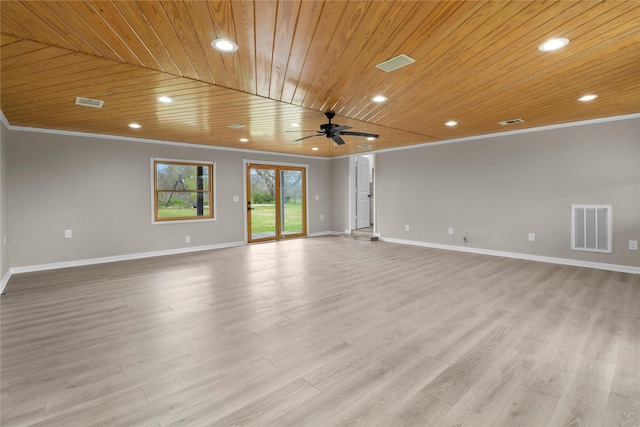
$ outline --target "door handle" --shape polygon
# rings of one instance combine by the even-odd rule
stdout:
[[[254,208],[248,207],[247,209],[248,211],[253,210],[254,210]]]

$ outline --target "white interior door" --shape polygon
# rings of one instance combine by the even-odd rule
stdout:
[[[370,181],[369,177],[370,173],[370,165],[369,158],[362,156],[357,156],[356,189],[357,199],[356,206],[357,228],[364,228],[369,227],[371,223],[370,219],[370,205],[371,201],[370,192]]]

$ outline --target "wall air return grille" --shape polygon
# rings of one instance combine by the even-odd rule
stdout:
[[[571,246],[571,250],[606,253],[612,253],[612,205],[576,205],[571,206],[572,219]]]
[[[102,108],[104,101],[100,100],[96,100],[87,98],[80,97],[76,97],[76,99],[75,104],[78,105],[96,108]]]
[[[397,56],[381,63],[376,65],[376,67],[386,72],[391,72],[410,64],[414,63],[415,61],[414,59],[404,54],[401,54]]]

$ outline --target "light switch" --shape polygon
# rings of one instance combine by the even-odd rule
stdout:
[[[638,240],[629,240],[629,250],[637,251],[638,249]]]
[[[448,228],[448,234],[450,235],[454,235],[454,229],[452,228]]]
[[[319,195],[315,195],[315,200],[319,200],[320,198],[320,196]]]
[[[535,241],[535,233],[528,233],[528,241],[532,241],[531,242]]]
[[[72,230],[69,229],[64,231],[64,236],[67,240],[68,239],[72,238]]]

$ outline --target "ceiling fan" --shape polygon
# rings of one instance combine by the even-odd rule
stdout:
[[[325,124],[320,125],[321,130],[317,131],[315,135],[311,135],[294,140],[297,142],[309,138],[319,136],[323,136],[334,141],[335,145],[342,145],[346,142],[342,139],[341,135],[359,136],[371,138],[378,138],[379,134],[364,133],[362,132],[346,131],[352,127],[348,126],[341,126],[337,124],[331,123],[331,119],[335,116],[335,112],[331,111],[328,111],[324,113],[329,122]]]

